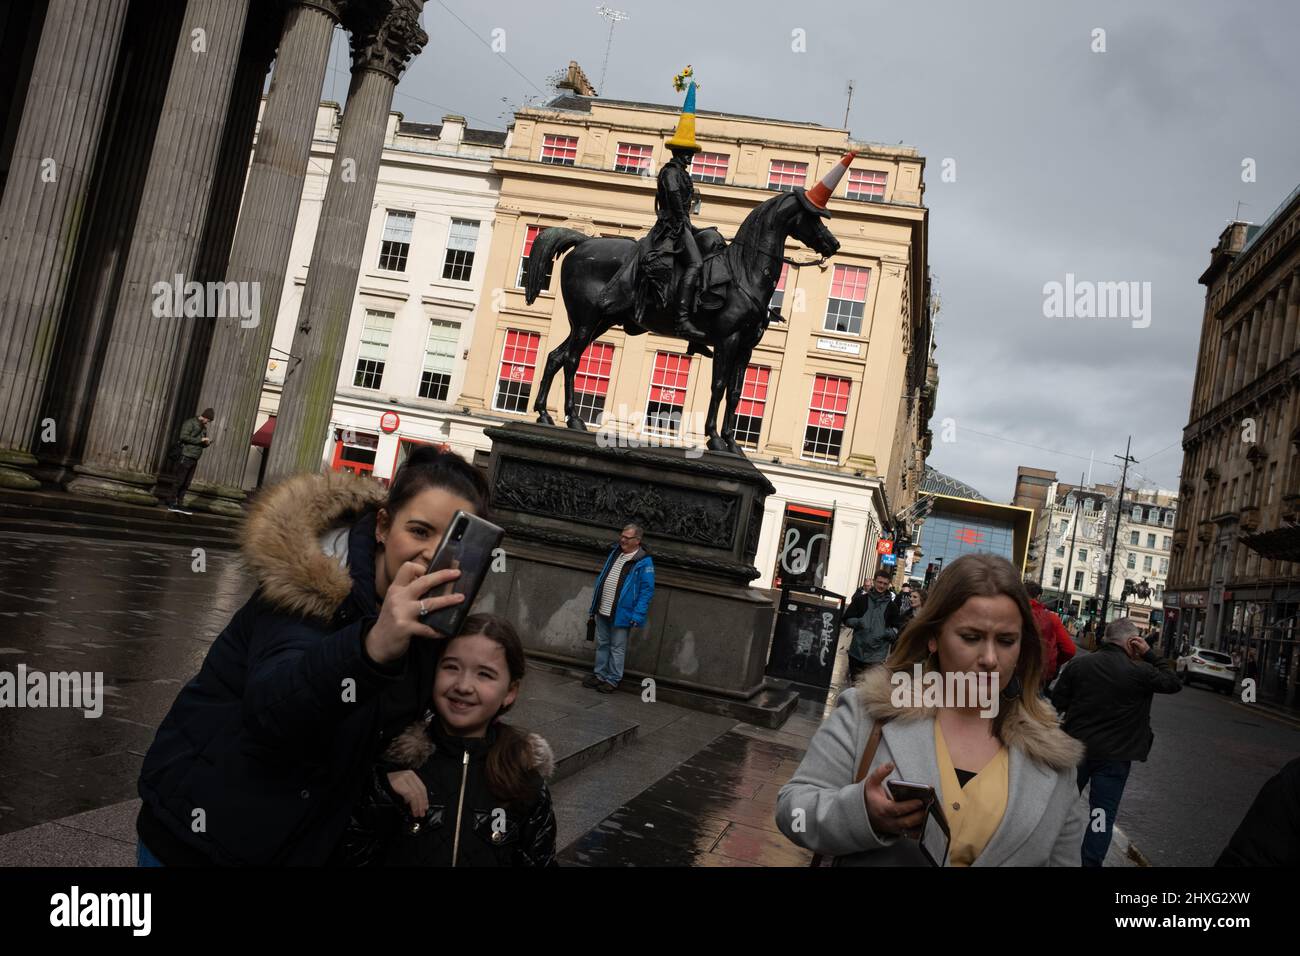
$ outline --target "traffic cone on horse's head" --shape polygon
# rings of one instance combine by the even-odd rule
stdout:
[[[810,210],[828,219],[831,215],[827,208],[828,201],[856,155],[855,151],[848,151],[841,159],[811,190],[805,191],[796,187],[795,192]]]
[[[679,149],[697,152],[701,149],[695,138],[695,113],[696,85],[691,67],[688,66],[674,81],[675,87],[680,90],[682,83],[686,82],[686,95],[675,134],[665,143],[669,148],[675,150]]]

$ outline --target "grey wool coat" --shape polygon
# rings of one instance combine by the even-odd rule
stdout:
[[[876,666],[863,675],[857,687],[842,691],[830,716],[817,731],[798,770],[779,792],[775,823],[796,844],[822,854],[836,856],[840,865],[871,866],[928,866],[914,839],[874,832],[868,820],[863,782],[852,782],[876,719],[888,717],[868,773],[885,763],[896,764],[889,777],[929,785],[942,792],[934,739],[935,708],[893,706],[890,671]],[[1060,729],[1031,719],[1018,708],[1004,720],[1000,738],[1009,750],[1008,804],[1000,825],[972,866],[1079,866],[1087,809],[1077,790],[1076,767],[1083,757],[1083,746]],[[907,701],[911,701],[911,674],[902,674],[907,681]]]

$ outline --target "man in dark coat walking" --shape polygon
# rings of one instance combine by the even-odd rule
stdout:
[[[182,506],[199,459],[210,442],[206,428],[214,419],[215,412],[210,406],[193,418],[187,420],[182,426],[175,448],[176,457],[174,474],[175,486],[174,494],[168,510],[186,513]]]
[[[1063,730],[1086,745],[1086,757],[1078,772],[1078,789],[1090,784],[1090,808],[1104,811],[1104,828],[1093,813],[1082,844],[1082,866],[1101,866],[1110,844],[1120,801],[1133,760],[1146,761],[1155,737],[1150,727],[1150,710],[1154,693],[1176,694],[1182,687],[1170,661],[1156,655],[1139,635],[1135,622],[1123,617],[1107,625],[1103,644],[1097,652],[1074,660],[1064,667],[1051,696],[1052,703],[1064,716]]]

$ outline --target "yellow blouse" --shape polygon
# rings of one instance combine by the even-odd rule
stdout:
[[[993,757],[963,788],[960,784],[938,720],[934,722],[936,754],[940,775],[944,813],[950,829],[948,866],[959,867],[969,866],[981,853],[998,828],[1007,807],[1009,788],[1009,757],[1004,744]]]

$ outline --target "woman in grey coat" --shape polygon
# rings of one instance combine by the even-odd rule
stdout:
[[[958,558],[938,576],[926,602],[885,664],[870,668],[854,687],[841,692],[831,715],[819,729],[795,775],[780,791],[775,822],[798,845],[835,858],[842,865],[928,865],[916,838],[926,818],[920,800],[893,801],[885,779],[932,786],[952,835],[944,866],[1078,866],[1087,811],[1078,794],[1074,770],[1083,757],[1083,746],[1060,730],[1056,713],[1041,696],[1041,645],[1021,580],[1009,561],[979,553]],[[864,779],[857,772],[876,725],[881,732]]]

